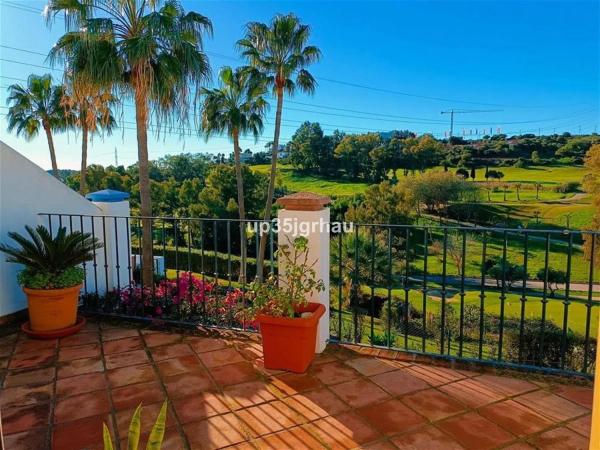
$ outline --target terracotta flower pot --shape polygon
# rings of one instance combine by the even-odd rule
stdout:
[[[324,305],[317,303],[309,303],[296,309],[297,313],[312,312],[311,317],[301,318],[275,317],[266,315],[258,315],[257,320],[260,327],[264,357],[264,364],[267,369],[279,369],[299,373],[305,372],[313,359],[315,354],[317,326],[320,318],[325,312]]]
[[[77,310],[79,294],[82,284],[72,287],[60,289],[50,289],[46,290],[23,288],[28,298],[28,305],[31,331],[53,331],[73,326],[77,320]]]

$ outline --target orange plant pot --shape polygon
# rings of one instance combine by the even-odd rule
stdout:
[[[264,357],[264,364],[267,369],[284,370],[299,373],[305,372],[312,361],[315,354],[317,326],[320,318],[325,312],[324,305],[317,303],[309,303],[304,306],[300,306],[295,310],[299,313],[312,312],[311,317],[303,318],[276,317],[265,315],[258,315],[257,320],[260,327]]]
[[[30,328],[34,331],[53,331],[73,326],[77,320],[77,309],[79,293],[82,285],[61,289],[50,289],[46,290],[23,288],[28,298],[28,310],[30,321]]]

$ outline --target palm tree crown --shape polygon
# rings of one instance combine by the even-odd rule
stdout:
[[[302,92],[313,93],[316,86],[316,82],[313,76],[306,70],[307,66],[319,60],[321,53],[318,47],[306,45],[310,36],[310,26],[300,23],[300,19],[293,14],[278,15],[273,18],[270,25],[258,22],[250,22],[246,28],[246,37],[238,41],[237,45],[243,56],[247,58],[251,66],[265,76],[268,84],[276,94],[279,89],[285,90],[288,94],[293,95],[298,87]]]
[[[7,100],[9,107],[7,116],[9,132],[15,130],[17,136],[23,135],[29,141],[39,134],[40,128],[46,131],[54,175],[58,176],[58,172],[52,135],[52,131],[64,130],[66,126],[64,118],[64,109],[61,102],[64,92],[63,86],[53,84],[51,75],[47,74],[41,76],[31,74],[28,79],[27,85],[13,84],[8,88],[9,94]]]
[[[212,89],[201,89],[204,98],[201,122],[201,127],[207,138],[214,134],[227,134],[231,139],[236,135],[244,135],[251,133],[257,139],[263,129],[263,118],[268,105],[263,96],[264,92],[264,85],[252,77],[250,72],[241,68],[233,69],[227,66],[222,68],[219,75],[220,87]]]

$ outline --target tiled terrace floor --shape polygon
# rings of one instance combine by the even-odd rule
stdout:
[[[330,345],[326,353],[318,357],[306,375],[268,372],[261,367],[261,347],[256,338],[232,333],[209,337],[174,334],[89,323],[83,333],[56,341],[33,341],[18,333],[0,338],[0,399],[6,449],[101,449],[102,422],[106,422],[125,449],[126,431],[134,408],[142,401],[142,427],[147,434],[164,398],[170,401],[164,449],[228,447],[248,449],[356,448],[375,449],[488,449],[497,448],[587,449],[592,395],[591,388],[544,381],[485,374],[378,357],[377,351],[359,352],[348,347]]]

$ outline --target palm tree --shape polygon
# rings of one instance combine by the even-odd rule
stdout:
[[[265,91],[263,83],[256,79],[249,71],[242,68],[233,69],[227,66],[222,68],[219,75],[220,87],[213,89],[202,89],[204,100],[201,121],[201,127],[207,139],[210,135],[226,133],[233,141],[238,203],[240,223],[240,246],[242,262],[240,270],[240,282],[245,281],[246,242],[243,228],[245,216],[244,195],[241,165],[239,139],[240,135],[252,134],[256,140],[263,129],[263,118],[268,104],[263,97]]]
[[[51,74],[46,74],[41,76],[32,74],[28,79],[26,88],[20,84],[14,84],[9,87],[9,95],[7,101],[9,108],[7,116],[8,120],[8,131],[16,130],[17,136],[22,135],[29,141],[38,135],[41,127],[45,132],[49,148],[53,174],[57,178],[59,177],[52,131],[65,130],[64,112],[61,102],[64,91],[63,85],[53,85]]]
[[[109,136],[116,124],[111,107],[117,103],[115,96],[109,91],[96,89],[87,91],[85,86],[77,86],[76,81],[72,81],[67,86],[67,93],[63,96],[62,103],[65,109],[67,123],[82,130],[82,152],[80,178],[80,186],[79,191],[81,195],[85,195],[87,188],[87,161],[88,139],[89,134],[94,135],[104,130]]]
[[[299,18],[292,14],[275,16],[269,25],[257,22],[252,22],[246,25],[246,36],[237,42],[237,46],[250,65],[260,76],[264,77],[266,83],[276,97],[277,101],[274,136],[272,146],[271,169],[264,215],[264,221],[270,220],[274,193],[283,103],[284,93],[293,96],[297,88],[304,92],[313,94],[317,84],[313,76],[306,70],[307,66],[319,60],[322,52],[316,47],[306,45],[310,35],[310,27],[300,22]],[[267,234],[262,234],[260,240],[259,255],[257,255],[257,277],[262,280],[263,272],[263,264],[267,239]]]
[[[211,77],[208,59],[202,48],[204,33],[212,34],[212,24],[208,18],[195,12],[185,13],[178,0],[68,0],[50,0],[45,10],[48,20],[63,12],[67,31],[59,40],[50,53],[50,60],[62,59],[75,78],[91,86],[112,90],[117,97],[133,98],[136,118],[141,216],[148,217],[152,215],[147,134],[150,117],[154,116],[159,131],[165,122],[169,125],[175,121],[187,125],[190,103],[196,103],[199,87]],[[153,249],[151,219],[144,219],[142,223],[142,280],[145,285],[153,284]]]

